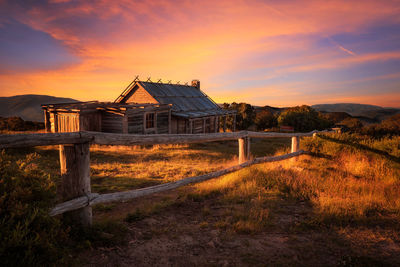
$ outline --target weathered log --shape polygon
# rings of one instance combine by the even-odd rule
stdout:
[[[27,134],[16,134],[0,135],[0,148],[16,148],[21,147],[44,146],[48,145],[69,144],[74,144],[88,142],[93,138],[88,135],[83,136],[78,132],[73,132],[71,133],[49,133]]]
[[[239,139],[238,138],[239,150],[239,164],[240,164],[250,159],[250,138],[246,137],[244,137]]]
[[[299,149],[300,141],[300,137],[298,136],[294,136],[293,138],[292,136],[291,142],[292,140],[291,145],[291,152],[294,153],[292,152],[297,152]]]
[[[298,151],[299,150],[300,142],[300,137],[298,136],[294,136],[293,138],[292,136],[291,142],[292,140],[291,147],[291,152],[293,153]],[[297,158],[292,158],[291,161],[293,162],[297,161]]]
[[[90,176],[90,160],[89,143],[83,143],[85,144],[64,145],[60,145],[60,159],[62,187],[62,200],[71,200],[91,193]],[[88,226],[92,224],[92,208],[88,206],[78,210],[64,214],[64,220],[70,224],[78,224]]]
[[[297,136],[311,136],[315,133],[329,133],[334,131],[314,131],[307,133],[283,133],[261,132],[242,131],[238,132],[211,133],[205,134],[164,134],[142,135],[95,132],[82,132],[60,133],[21,134],[5,135],[0,135],[0,148],[11,148],[49,145],[66,144],[73,144],[89,142],[89,141],[95,144],[114,145],[166,144],[183,143],[194,143],[218,141],[229,140],[233,140],[245,137],[256,138],[283,138]]]
[[[246,132],[235,132],[199,134],[157,134],[147,135],[119,134],[115,134],[96,132],[81,132],[82,136],[88,138],[93,138],[92,143],[96,144],[107,145],[131,145],[166,144],[195,143],[228,140],[233,140],[241,138],[246,136]]]
[[[320,132],[328,132],[326,131],[317,131],[316,130],[306,133],[288,133],[268,132],[257,132],[247,131],[248,136],[252,138],[281,138],[299,137],[311,136],[315,133]]]
[[[296,152],[279,156],[271,157],[260,157],[226,169],[198,176],[186,178],[178,181],[163,184],[140,189],[130,190],[130,191],[102,194],[89,194],[86,196],[77,198],[57,205],[50,211],[50,215],[53,216],[61,214],[65,212],[97,204],[128,200],[144,196],[177,188],[185,185],[202,182],[214,178],[233,172],[252,165],[268,162],[272,162],[284,160],[306,154],[307,152],[301,150]]]

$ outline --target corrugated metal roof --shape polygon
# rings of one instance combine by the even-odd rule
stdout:
[[[232,114],[233,112],[222,109],[215,103],[203,92],[195,87],[186,85],[170,84],[157,83],[140,81],[138,83],[157,100],[160,104],[172,104],[173,115],[191,118],[216,115],[223,115]]]
[[[209,116],[220,115],[224,115],[235,114],[236,112],[226,110],[222,110],[216,110],[202,111],[198,111],[180,112],[172,112],[173,115],[186,118],[192,118]]]

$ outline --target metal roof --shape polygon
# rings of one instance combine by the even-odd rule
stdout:
[[[172,114],[178,116],[189,118],[233,114],[236,112],[222,109],[202,91],[196,87],[188,85],[172,84],[158,83],[141,81],[137,81],[132,84],[122,93],[119,101],[124,102],[131,91],[135,88],[137,84],[141,86],[161,104],[172,104]]]

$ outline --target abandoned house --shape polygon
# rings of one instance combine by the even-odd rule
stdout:
[[[46,132],[97,131],[115,133],[146,134],[197,133],[206,133],[219,132],[221,123],[222,129],[226,131],[226,116],[232,116],[235,122],[235,112],[222,109],[205,94],[200,89],[200,84],[199,80],[194,80],[191,85],[184,85],[146,81],[146,82],[135,79],[113,103],[96,101],[56,104],[46,104],[41,106],[44,112]]]
[[[117,103],[137,103],[170,104],[172,109],[171,126],[171,133],[206,133],[219,132],[220,121],[222,121],[221,125],[224,131],[226,130],[226,116],[232,116],[235,122],[236,116],[236,112],[222,109],[200,89],[200,81],[194,79],[191,85],[186,85],[155,82],[146,82],[135,79],[114,102]],[[235,129],[230,130],[235,131]]]

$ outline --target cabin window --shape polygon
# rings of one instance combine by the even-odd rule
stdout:
[[[150,129],[155,128],[155,113],[146,113],[145,118],[145,123],[146,129]]]

